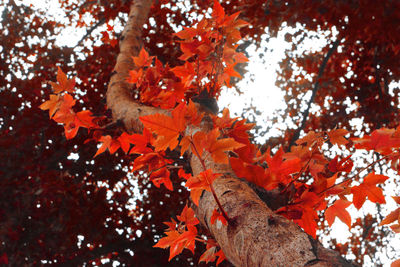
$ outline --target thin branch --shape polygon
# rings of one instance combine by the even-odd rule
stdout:
[[[317,92],[320,87],[320,82],[319,82],[325,70],[327,63],[329,59],[333,53],[337,48],[340,42],[340,41],[339,37],[335,42],[332,43],[332,47],[329,50],[324,58],[322,63],[319,69],[318,75],[314,84],[311,97],[308,102],[307,107],[307,108],[303,114],[303,118],[301,124],[293,136],[289,144],[289,146],[288,150],[290,151],[290,148],[294,145],[295,141],[299,138],[300,134],[300,133],[305,127],[306,122],[307,122],[311,105],[314,101]]]
[[[69,17],[72,13],[74,11],[78,10],[78,12],[81,12],[81,9],[86,6],[92,4],[97,3],[97,1],[95,0],[91,0],[93,1],[87,1],[82,4],[83,5],[78,5],[70,10],[69,12],[66,12],[66,16]]]
[[[219,200],[217,196],[213,186],[211,182],[208,179],[206,175],[206,180],[210,187],[211,192],[215,200],[217,205],[223,216],[229,223],[230,219],[227,214]],[[204,160],[200,155],[193,141],[191,140],[190,142],[194,149],[193,150],[193,151],[198,159],[199,159],[203,169],[203,171],[206,171],[207,169]]]
[[[107,19],[103,18],[101,19],[94,25],[88,30],[87,31],[85,35],[81,38],[75,46],[76,47],[77,47],[88,37],[92,34],[92,32],[100,26],[104,24],[107,21],[105,20]]]

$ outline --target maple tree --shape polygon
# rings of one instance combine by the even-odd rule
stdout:
[[[385,218],[372,213],[358,219],[348,211],[351,205],[358,210],[367,202],[379,205],[386,203],[384,188],[387,181],[397,185],[400,137],[397,119],[398,89],[390,83],[398,80],[399,37],[387,28],[399,19],[397,2],[312,1],[305,3],[247,1],[245,5],[238,0],[220,4],[216,1],[192,1],[190,6],[182,6],[179,1],[61,1],[62,8],[72,19],[64,24],[31,7],[11,1],[1,5],[3,14],[0,29],[3,35],[0,86],[2,106],[1,129],[1,200],[0,208],[2,241],[0,263],[14,265],[35,264],[106,264],[114,261],[133,266],[208,264],[246,266],[320,266],[325,264],[353,266],[333,250],[324,248],[317,240],[317,232],[328,234],[336,217],[352,229],[363,229],[344,245],[331,240],[343,255],[351,253],[357,263],[363,263],[366,255],[374,255],[388,233],[387,224],[395,233],[399,232],[399,208],[392,209]],[[286,36],[294,45],[282,62],[277,84],[286,92],[287,111],[281,119],[294,121],[298,128],[285,130],[279,138],[267,140],[265,144],[254,144],[249,131],[255,126],[242,118],[233,118],[226,108],[218,116],[202,107],[199,96],[218,98],[223,87],[233,88],[248,60],[239,45],[243,38],[259,45],[265,30],[275,37],[283,22],[288,26],[303,25],[302,29]],[[101,45],[83,46],[81,40],[75,48],[57,46],[54,36],[59,30],[70,25],[88,28],[87,39],[101,39]],[[311,31],[324,32],[332,42],[318,52],[296,53],[297,46]],[[373,152],[376,158],[360,167],[355,156],[358,150]],[[108,26],[98,37],[89,35],[101,25]],[[354,118],[363,118],[359,133],[355,134]],[[117,34],[112,25],[123,21],[124,32]],[[311,112],[311,105],[319,106],[320,112]],[[88,14],[94,19],[89,23],[83,18]],[[392,195],[395,203],[399,204],[399,195]],[[304,98],[309,90],[312,98]]]

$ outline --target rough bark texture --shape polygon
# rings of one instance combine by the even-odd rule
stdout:
[[[132,56],[136,56],[139,54],[141,47],[141,36],[143,24],[147,21],[150,8],[152,4],[152,0],[139,0],[132,2],[128,19],[121,36],[120,45],[120,51],[116,61],[112,76],[109,83],[107,93],[107,106],[111,109],[115,120],[121,120],[127,129],[132,131],[139,132],[142,130],[142,125],[138,119],[141,115],[142,116],[158,113],[166,113],[165,111],[157,108],[142,105],[134,101],[133,97],[131,94],[131,86],[126,80],[129,73],[134,67]]]
[[[354,266],[341,258],[337,252],[323,248],[321,244],[308,236],[294,223],[281,216],[275,214],[257,195],[247,184],[236,178],[229,165],[214,164],[207,155],[205,160],[207,168],[211,168],[214,173],[220,173],[225,174],[220,178],[216,179],[213,184],[214,189],[223,207],[230,219],[226,227],[218,221],[212,226],[210,220],[213,211],[216,207],[216,203],[211,193],[206,192],[202,195],[199,206],[196,210],[197,215],[203,225],[207,227],[220,245],[230,262],[237,266]],[[138,117],[159,112],[168,113],[164,110],[137,104],[129,93],[130,87],[126,81],[129,71],[134,67],[131,57],[137,55],[141,46],[141,28],[147,18],[151,4],[149,0],[137,0],[131,6],[131,11],[120,42],[120,53],[109,86],[107,94],[107,104],[113,113],[114,119],[123,121],[127,129],[133,131],[141,131],[142,127]],[[192,155],[191,164],[194,175],[202,171],[202,166],[196,157]],[[206,120],[200,130],[207,131],[210,127]]]

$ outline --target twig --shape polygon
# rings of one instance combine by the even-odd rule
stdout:
[[[311,105],[314,101],[317,92],[320,87],[320,83],[319,81],[323,74],[329,59],[333,53],[337,48],[340,42],[340,41],[339,37],[335,42],[332,43],[332,47],[329,50],[325,56],[321,65],[319,69],[318,75],[314,84],[311,97],[308,102],[307,104],[307,108],[304,112],[303,114],[303,118],[301,124],[293,136],[289,144],[288,151],[290,151],[290,148],[294,145],[295,141],[299,138],[300,134],[300,133],[305,127],[308,117]]]
[[[216,202],[218,207],[222,214],[225,219],[229,222],[230,220],[226,212],[223,208],[217,196],[212,184],[208,179],[206,175],[205,177],[207,182],[210,186],[210,189],[213,196]],[[191,139],[190,142],[194,149],[194,152],[196,156],[200,161],[202,165],[203,170],[206,171],[207,169],[204,161],[201,157],[193,141]]]
[[[81,38],[75,46],[75,48],[81,44],[87,37],[91,35],[94,30],[100,26],[105,23],[106,19],[104,18],[101,19],[94,25],[88,30],[87,31],[85,35]]]
[[[383,160],[389,158],[389,155],[385,155],[387,156],[382,157],[379,159],[371,163],[365,167],[361,169],[354,175],[350,177],[344,179],[344,180],[337,184],[335,184],[329,187],[318,193],[318,195],[320,195],[337,186],[347,182],[348,181],[353,179],[357,177],[359,177],[360,173],[364,171],[378,163],[378,164]]]

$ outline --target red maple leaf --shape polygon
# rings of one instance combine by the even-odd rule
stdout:
[[[328,136],[331,143],[334,144],[340,145],[344,145],[348,143],[348,140],[343,137],[349,133],[347,130],[343,129],[336,129],[328,132],[327,133]]]
[[[75,80],[75,78],[69,79],[67,79],[67,76],[63,72],[60,67],[58,67],[57,78],[57,83],[52,82],[48,82],[52,85],[54,93],[58,94],[59,93],[64,91],[72,93],[74,92]]]
[[[210,219],[211,224],[214,224],[216,220],[219,220],[223,225],[227,225],[227,221],[226,219],[221,212],[220,212],[216,209],[214,209],[213,213]]]
[[[191,190],[190,193],[193,201],[197,206],[199,203],[199,199],[203,190],[211,191],[210,187],[214,180],[220,176],[222,175],[213,173],[209,168],[208,170],[201,172],[199,175],[195,176],[191,176],[187,181],[185,185],[185,186]]]
[[[363,182],[359,186],[355,186],[351,188],[351,192],[353,195],[353,203],[356,208],[360,209],[364,203],[367,197],[371,202],[378,203],[382,203],[380,204],[386,203],[385,198],[383,194],[382,189],[376,186],[378,184],[383,183],[389,178],[384,175],[378,175],[373,172],[365,177]]]
[[[39,106],[40,109],[45,110],[49,110],[49,117],[52,118],[54,114],[58,109],[60,107],[62,98],[61,97],[60,95],[51,94],[50,97],[50,99],[46,101]]]
[[[351,226],[351,217],[349,213],[346,209],[347,207],[351,205],[351,202],[347,200],[341,199],[334,201],[334,204],[329,207],[325,212],[325,217],[330,227],[333,223],[336,217],[337,217],[343,222],[350,228]]]
[[[116,140],[115,140],[109,135],[105,135],[107,136],[103,136],[98,140],[103,143],[102,144],[94,156],[95,157],[102,153],[107,149],[109,150],[110,154],[112,154],[116,152],[120,146],[120,143]]]

